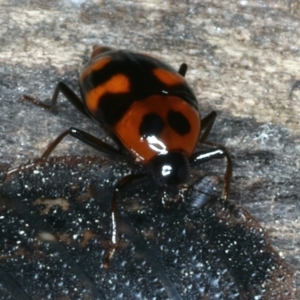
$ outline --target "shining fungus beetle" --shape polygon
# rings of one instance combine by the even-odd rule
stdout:
[[[79,82],[82,98],[78,97],[65,83],[59,81],[52,98],[51,104],[47,105],[27,96],[24,98],[38,105],[55,111],[57,107],[57,99],[60,92],[82,113],[88,118],[97,122],[115,143],[114,147],[95,137],[77,128],[70,128],[58,136],[48,147],[40,159],[46,159],[65,136],[70,135],[98,150],[108,155],[124,159],[140,166],[140,173],[133,173],[123,178],[115,184],[114,190],[111,202],[112,225],[111,244],[105,259],[104,267],[108,266],[109,261],[113,255],[118,243],[117,197],[120,190],[127,186],[150,177],[161,187],[180,184],[188,181],[190,168],[214,159],[227,158],[227,164],[222,194],[222,198],[227,199],[232,173],[232,164],[231,159],[226,149],[220,145],[207,142],[206,139],[210,132],[216,117],[215,110],[201,120],[199,112],[197,99],[184,78],[187,70],[187,64],[181,64],[178,72],[166,63],[147,55],[123,50],[116,50],[108,47],[94,46],[91,58],[80,74]],[[198,143],[209,146],[210,150],[194,152]]]

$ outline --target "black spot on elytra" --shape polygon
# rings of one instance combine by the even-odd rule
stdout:
[[[190,124],[187,118],[180,112],[179,112],[171,110],[168,113],[167,119],[168,123],[172,129],[178,133],[178,134],[183,135],[188,134],[190,131]]]
[[[160,116],[154,113],[150,113],[144,116],[139,128],[139,132],[142,137],[147,137],[152,135],[157,136],[160,134],[164,127],[164,122]]]

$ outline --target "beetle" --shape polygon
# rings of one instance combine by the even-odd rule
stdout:
[[[76,108],[88,118],[98,123],[107,135],[115,142],[115,147],[77,128],[70,128],[58,136],[48,147],[42,155],[41,160],[47,158],[65,136],[69,135],[108,155],[125,159],[141,167],[140,172],[127,175],[115,184],[114,190],[111,202],[112,228],[111,245],[105,260],[107,265],[115,250],[118,242],[117,209],[117,197],[120,190],[140,180],[151,178],[161,187],[178,185],[187,181],[191,168],[213,159],[226,158],[227,162],[222,196],[225,200],[228,194],[232,173],[232,162],[229,154],[223,146],[206,142],[216,117],[217,112],[213,111],[201,120],[196,96],[184,78],[187,71],[187,66],[184,62],[177,71],[169,65],[149,55],[123,50],[117,50],[109,47],[95,45],[89,61],[80,74],[79,81],[81,97],[77,96],[65,83],[59,82],[55,89],[50,106],[28,96],[24,98],[38,105],[53,111],[57,110],[57,101],[59,93],[63,94]],[[198,143],[210,146],[207,151],[194,151]]]

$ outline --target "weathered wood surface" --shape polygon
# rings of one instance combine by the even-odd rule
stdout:
[[[299,171],[300,163],[300,126],[299,122],[300,108],[300,92],[296,89],[289,98],[291,87],[296,80],[300,80],[300,26],[299,22],[300,6],[298,1],[189,1],[177,3],[173,1],[46,1],[0,1],[0,166],[16,166],[40,155],[51,140],[68,127],[76,126],[97,135],[97,127],[89,123],[63,99],[58,115],[52,115],[19,100],[24,93],[43,99],[49,99],[57,82],[62,79],[76,88],[78,70],[86,60],[93,44],[101,44],[147,52],[162,58],[177,68],[183,61],[189,65],[187,78],[195,90],[203,115],[213,109],[218,111],[219,116],[209,140],[226,145],[232,155],[234,163],[234,175],[230,197],[251,213],[268,232],[273,246],[295,272],[295,285],[300,286],[300,223],[299,219],[300,203]],[[55,154],[98,155],[91,148],[67,138]],[[217,165],[212,173],[220,175],[223,169]]]

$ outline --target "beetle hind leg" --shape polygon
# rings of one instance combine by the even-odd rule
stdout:
[[[180,67],[179,68],[178,72],[181,76],[185,77],[188,67],[186,63],[182,63]]]
[[[45,109],[47,109],[53,112],[57,112],[57,101],[60,91],[68,100],[68,101],[72,103],[74,107],[80,111],[83,114],[89,118],[91,118],[90,117],[86,111],[86,110],[85,106],[83,102],[72,90],[72,89],[62,82],[59,82],[56,87],[53,94],[50,104],[46,104],[38,100],[33,97],[27,95],[23,95],[23,99],[32,103]]]

